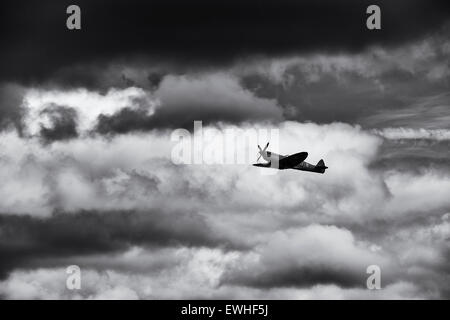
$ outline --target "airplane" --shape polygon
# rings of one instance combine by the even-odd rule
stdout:
[[[253,164],[253,166],[269,168],[273,168],[281,170],[288,169],[293,169],[297,170],[314,172],[323,174],[328,167],[327,167],[322,159],[315,165],[309,163],[304,161],[307,158],[308,154],[307,152],[301,152],[286,156],[280,155],[273,152],[267,150],[269,144],[268,142],[263,150],[258,144],[259,151],[259,155],[257,161],[262,157],[269,162],[265,163],[259,163]],[[272,162],[275,164],[272,167]]]

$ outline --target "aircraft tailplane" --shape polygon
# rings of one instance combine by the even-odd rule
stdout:
[[[316,169],[321,173],[324,173],[326,168],[328,168],[325,164],[322,158],[316,165]]]

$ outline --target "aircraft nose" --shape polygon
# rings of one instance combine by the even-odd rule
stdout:
[[[301,154],[300,152],[301,156],[305,158],[306,159],[308,155],[308,152],[301,152]]]

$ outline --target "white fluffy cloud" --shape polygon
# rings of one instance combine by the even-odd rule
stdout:
[[[70,212],[82,210],[141,209],[167,208],[199,211],[214,223],[223,220],[221,213],[239,214],[250,210],[269,216],[274,208],[282,218],[278,224],[285,223],[287,218],[313,222],[328,222],[351,221],[361,223],[365,221],[383,218],[392,218],[409,212],[433,210],[450,205],[445,192],[449,186],[449,176],[429,170],[419,175],[390,171],[381,173],[370,169],[370,163],[376,159],[382,140],[376,136],[359,128],[344,124],[321,125],[286,122],[279,125],[280,135],[279,150],[286,154],[307,150],[310,156],[307,160],[314,164],[322,157],[330,168],[324,176],[290,170],[273,172],[267,176],[265,170],[249,166],[252,161],[244,165],[174,165],[171,160],[171,151],[176,142],[170,140],[170,132],[156,132],[122,135],[107,139],[98,136],[81,138],[42,146],[38,139],[24,139],[11,132],[2,134],[0,139],[2,164],[0,172],[3,182],[0,192],[4,200],[0,205],[0,212],[46,216],[50,216],[55,209]],[[249,144],[240,146],[245,154],[253,154],[257,147]],[[297,217],[285,216],[287,212],[297,212]],[[223,126],[222,130],[234,127]],[[236,148],[225,152],[235,152]]]
[[[224,252],[218,249],[166,249],[158,251],[148,251],[135,247],[120,255],[89,257],[74,257],[63,261],[69,264],[78,263],[81,268],[81,290],[67,290],[66,285],[67,274],[65,268],[44,268],[29,270],[16,270],[6,279],[0,282],[0,295],[7,299],[172,299],[176,298],[193,299],[314,299],[398,299],[427,298],[416,284],[406,281],[398,281],[385,285],[382,290],[368,290],[362,286],[358,288],[343,288],[334,284],[319,284],[304,288],[286,287],[258,288],[241,284],[221,283],[220,279],[227,270],[234,271],[235,265],[242,262],[242,257],[248,255],[237,252]],[[301,259],[301,252],[295,252],[294,259]],[[341,245],[331,245],[331,247],[337,248]]]
[[[52,104],[72,108],[76,110],[77,120],[77,129],[83,133],[94,129],[99,115],[111,115],[124,108],[139,109],[143,111],[143,114],[149,116],[153,114],[155,110],[159,105],[159,101],[146,91],[140,88],[134,87],[130,87],[125,89],[110,89],[104,94],[83,89],[75,89],[66,91],[56,90],[49,90],[31,89],[26,92],[24,97],[23,104],[27,111],[24,120],[27,133],[33,135],[37,135],[42,127],[51,127],[51,121],[43,111]]]
[[[365,288],[366,270],[369,265],[378,265],[383,271],[383,277],[387,283],[391,282],[392,276],[398,271],[392,258],[383,249],[372,244],[356,240],[350,231],[333,226],[315,225],[310,225],[306,227],[293,228],[275,232],[264,242],[256,246],[250,254],[244,255],[241,258],[225,277],[225,282],[249,284],[258,287],[282,287],[292,285],[303,287],[307,287],[313,284],[326,284],[331,283],[353,287]]]
[[[0,283],[0,294],[8,298],[84,298],[88,299],[145,298],[360,298],[438,298],[447,274],[438,270],[445,268],[448,247],[442,244],[448,237],[448,220],[434,221],[447,213],[450,205],[446,191],[450,186],[449,174],[432,168],[415,173],[376,169],[371,166],[379,157],[384,139],[423,138],[442,140],[446,132],[426,132],[395,128],[374,132],[344,123],[320,124],[283,121],[277,125],[260,123],[235,125],[219,124],[213,129],[220,133],[232,129],[278,129],[280,140],[271,140],[270,149],[285,154],[306,151],[310,154],[307,160],[315,165],[322,157],[329,168],[324,175],[289,170],[269,172],[249,165],[256,159],[256,143],[265,144],[267,137],[223,151],[223,157],[237,152],[250,155],[245,164],[223,165],[177,165],[172,162],[171,153],[176,142],[170,140],[171,130],[156,130],[105,137],[93,134],[82,134],[77,138],[45,144],[36,136],[46,120],[41,117],[43,108],[50,103],[75,107],[80,118],[79,127],[86,133],[93,128],[100,114],[113,114],[124,107],[147,108],[150,117],[159,99],[176,109],[177,103],[165,88],[172,86],[193,103],[204,92],[211,101],[228,101],[238,91],[239,101],[248,107],[246,113],[261,102],[260,109],[250,111],[278,115],[279,109],[273,101],[256,98],[238,86],[234,78],[224,77],[211,78],[212,88],[205,79],[187,80],[183,77],[168,77],[151,96],[137,88],[109,91],[104,95],[78,90],[66,93],[29,91],[26,100],[29,111],[25,125],[30,135],[21,136],[9,130],[0,133],[0,215],[21,215],[51,221],[55,215],[76,215],[81,211],[92,211],[107,214],[117,210],[137,211],[143,214],[160,211],[168,220],[185,218],[176,213],[195,213],[206,223],[204,230],[233,245],[233,249],[189,247],[177,242],[178,246],[162,248],[120,247],[124,251],[84,256],[42,258],[33,264],[47,266],[39,269],[17,269]],[[61,265],[75,264],[83,265],[85,286],[80,293],[65,290],[65,273]],[[365,269],[370,263],[382,266],[385,288],[378,293],[364,289]],[[401,225],[395,237],[389,237],[378,227],[397,223]],[[415,229],[401,222],[413,223],[421,219],[433,224]],[[204,144],[215,149],[222,145],[218,134]],[[198,232],[194,227],[182,232]],[[204,130],[213,128],[205,125]],[[365,228],[371,232],[361,232]]]
[[[135,299],[139,298],[150,299],[179,298],[186,297],[197,298],[201,297],[205,298],[212,294],[218,286],[218,281],[228,264],[236,258],[236,253],[225,253],[217,249],[168,249],[160,251],[147,251],[140,248],[133,248],[123,254],[111,257],[104,256],[81,258],[74,257],[69,261],[80,263],[81,271],[81,290],[70,291],[66,287],[66,280],[67,276],[65,268],[39,269],[30,271],[25,270],[13,272],[7,280],[0,282],[0,294],[10,299]],[[119,265],[126,266],[127,271],[123,269],[113,270]],[[99,271],[91,267],[98,267],[100,264],[103,270]]]

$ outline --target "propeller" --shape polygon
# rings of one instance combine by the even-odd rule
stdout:
[[[265,149],[261,149],[260,145],[258,145],[259,153],[259,157],[258,155],[257,162],[258,162],[264,152],[265,152],[269,145],[269,141],[264,148]]]

